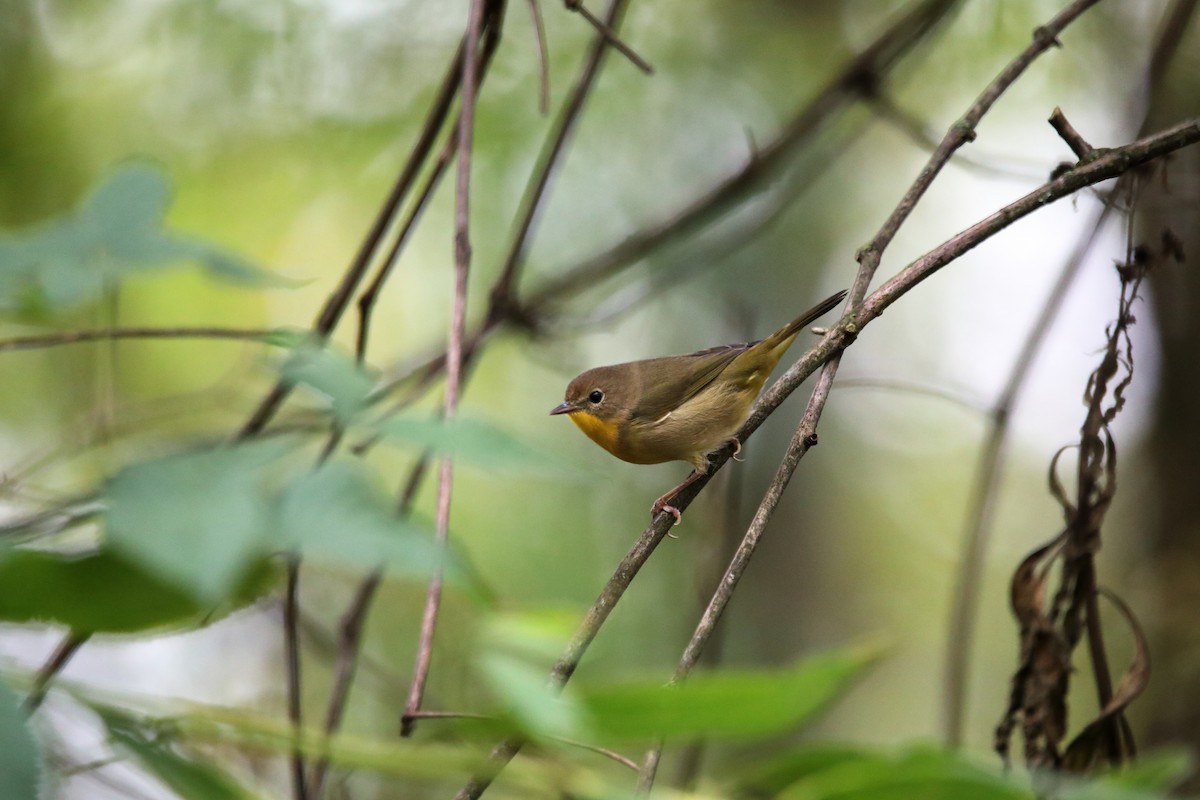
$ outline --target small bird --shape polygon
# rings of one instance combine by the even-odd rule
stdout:
[[[704,475],[709,465],[707,454],[730,442],[738,453],[741,445],[734,435],[747,417],[767,378],[800,331],[842,301],[847,294],[841,290],[761,341],[720,346],[688,354],[655,358],[593,368],[575,377],[568,386],[562,403],[549,412],[553,415],[566,414],[593,441],[623,461],[639,464],[654,464],[677,460],[688,462],[694,470],[686,479],[659,498],[651,508],[652,517],[665,510],[680,521],[682,513],[669,503],[680,491]]]

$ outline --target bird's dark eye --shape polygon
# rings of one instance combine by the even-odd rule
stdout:
[[[604,393],[599,390],[593,390],[588,397],[589,402],[593,404],[599,404],[604,398]]]

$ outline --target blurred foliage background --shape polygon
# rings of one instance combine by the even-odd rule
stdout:
[[[131,276],[93,302],[3,318],[5,337],[113,325],[306,329],[345,268],[408,152],[465,23],[466,3],[381,0],[243,2],[0,0],[0,225],[15,237],[73,210],[122,163],[153,164],[174,186],[165,224],[286,279],[282,289],[235,285],[194,267]],[[855,249],[871,237],[929,154],[889,107],[936,140],[986,83],[1064,3],[1057,0],[964,2],[883,81],[880,103],[857,102],[719,219],[561,305],[537,335],[506,330],[487,344],[465,390],[464,411],[561,460],[553,469],[514,471],[465,464],[456,475],[451,536],[497,599],[497,611],[557,619],[545,629],[568,632],[644,525],[649,502],[686,473],[683,464],[638,467],[613,460],[562,420],[547,417],[570,377],[590,366],[757,338],[852,279]],[[885,656],[804,737],[885,745],[939,740],[944,736],[947,632],[971,486],[987,416],[1035,317],[1097,201],[1089,194],[1046,209],[975,249],[897,304],[849,350],[821,429],[821,446],[803,462],[723,623],[720,661],[734,666],[777,666],[826,648],[882,640]],[[520,286],[530,291],[627,236],[667,219],[739,168],[908,3],[665,0],[631,4],[621,35],[656,68],[652,77],[611,53],[543,207]],[[243,341],[151,340],[0,352],[3,509],[12,518],[85,494],[127,465],[233,434],[278,376],[279,350]],[[1128,407],[1115,426],[1122,478],[1100,560],[1101,580],[1125,596],[1150,633],[1156,674],[1130,716],[1144,744],[1197,744],[1200,666],[1196,392],[1196,281],[1190,262],[1155,274],[1135,329],[1137,367]],[[1044,120],[1057,105],[1095,146],[1131,141],[1150,107],[1149,132],[1197,113],[1200,26],[1185,16],[1177,58],[1153,88],[1143,77],[1169,3],[1103,2],[1077,22],[984,119],[977,138],[939,179],[886,255],[880,278],[1043,181],[1070,153]],[[1006,584],[1021,557],[1060,529],[1060,511],[1044,486],[1051,455],[1078,435],[1082,393],[1116,306],[1114,262],[1125,255],[1120,220],[1100,236],[1038,358],[1016,409],[984,571],[963,728],[967,752],[987,754],[1018,655]],[[579,677],[669,676],[716,578],[770,478],[803,406],[792,397],[745,447],[746,463],[726,467],[634,583],[584,661]],[[107,690],[283,712],[278,611],[269,597],[199,630],[154,636],[99,637],[70,662],[65,678]],[[552,116],[538,114],[538,55],[527,6],[511,2],[500,48],[479,100],[473,180],[471,319],[480,319],[512,233],[514,212]],[[402,374],[444,347],[452,296],[453,192],[439,191],[379,300],[367,359],[384,377]],[[376,735],[394,732],[413,661],[424,581],[386,581],[371,615],[346,729]],[[443,609],[427,706],[471,711],[487,698],[478,663],[490,613],[454,589]],[[363,572],[325,564],[304,573],[306,701],[316,713],[327,693],[337,620]],[[1194,147],[1171,161],[1168,183],[1136,222],[1151,237],[1166,217],[1194,258],[1199,174]],[[544,3],[551,108],[565,99],[593,31],[575,13]],[[6,668],[28,672],[43,662],[62,632],[53,626],[7,625],[0,634]],[[94,725],[66,703],[46,708],[75,762],[97,757]],[[414,448],[373,448],[366,460],[393,492],[418,455]],[[354,797],[414,797],[419,790],[360,775],[349,782]],[[61,784],[63,797],[126,797],[84,774]],[[239,761],[266,786],[284,785],[278,758]],[[721,774],[747,758],[747,747],[714,751],[704,774]],[[298,392],[280,422],[304,420],[321,398]],[[437,482],[427,479],[416,497],[417,516],[432,517]],[[1096,703],[1082,679],[1071,712],[1086,720]],[[353,310],[333,339],[353,351]],[[668,748],[664,776],[679,768],[679,748]],[[123,774],[150,797],[163,788]],[[1114,625],[1115,651],[1128,650],[1127,634]],[[747,223],[776,208],[769,224]]]

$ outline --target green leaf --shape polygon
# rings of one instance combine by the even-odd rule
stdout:
[[[859,757],[836,756],[824,769],[813,763],[800,780],[773,796],[779,800],[888,800],[959,800],[964,797],[973,800],[1034,800],[1034,792],[1015,780],[974,765],[954,754],[935,750],[918,750],[895,757],[863,751]]]
[[[44,770],[40,748],[30,729],[26,715],[22,712],[16,696],[9,687],[0,680],[0,798],[7,800],[37,800],[41,795]]]
[[[326,398],[332,412],[340,423],[348,426],[366,406],[367,399],[375,385],[375,379],[350,357],[324,343],[309,340],[296,347],[281,367],[282,378],[288,383],[305,385]]]
[[[385,567],[394,574],[427,576],[443,561],[443,553],[434,542],[430,531],[397,514],[394,505],[378,487],[372,477],[360,463],[335,459],[290,482],[284,491],[277,524],[276,547],[297,550],[308,557],[355,567]],[[446,565],[448,578],[461,579],[462,572],[451,558]]]
[[[203,604],[214,605],[226,597],[267,551],[273,504],[263,485],[265,468],[290,449],[292,443],[273,440],[172,456],[127,467],[111,480],[107,490],[107,531],[112,547]]]
[[[571,686],[559,693],[547,688],[546,663],[554,660],[562,650],[572,632],[574,619],[566,614],[494,614],[482,632],[479,663],[484,678],[495,696],[503,702],[505,715],[513,728],[527,735],[582,739],[590,738],[592,732],[586,709],[580,705]]]
[[[159,779],[185,800],[255,800],[258,796],[238,783],[234,778],[211,763],[196,757],[186,757],[167,745],[154,742],[146,738],[135,721],[111,712],[101,715],[113,743],[130,752],[144,768]]]
[[[778,755],[760,764],[753,764],[734,779],[731,794],[749,794],[755,797],[775,797],[784,789],[804,779],[823,771],[848,763],[854,763],[870,756],[860,747],[845,745],[828,745],[820,744]]]
[[[1117,771],[1105,774],[1100,780],[1118,787],[1166,793],[1180,785],[1194,773],[1196,768],[1195,759],[1192,753],[1186,750],[1174,750],[1148,755],[1139,755],[1138,761]]]
[[[734,739],[762,737],[794,729],[813,717],[841,695],[875,657],[875,650],[850,649],[813,656],[788,669],[776,671],[746,671],[730,670],[694,676],[678,686],[664,686],[661,680],[588,687],[580,693],[598,732],[619,738],[630,738],[715,736]]]
[[[489,470],[513,470],[559,474],[572,468],[554,455],[536,449],[488,421],[467,416],[455,418],[449,421],[434,417],[420,418],[404,417],[388,420],[378,425],[378,431],[388,439],[453,457],[456,463],[463,463]]]
[[[0,619],[16,623],[54,622],[85,632],[129,633],[180,623],[197,617],[202,611],[191,597],[136,565],[120,554],[107,552],[78,556],[33,550],[11,550],[0,558]]]
[[[34,231],[0,240],[0,311],[42,315],[94,301],[130,274],[195,263],[218,279],[255,286],[285,285],[289,283],[211,244],[165,231],[163,221],[172,190],[161,170],[140,163],[119,168],[85,200],[80,209],[49,222]]]
[[[386,775],[422,778],[466,777],[477,773],[487,758],[476,745],[460,746],[421,742],[394,737],[372,738],[350,734],[329,735],[312,728],[301,729],[298,736],[287,720],[214,706],[192,705],[187,712],[166,718],[131,719],[125,711],[77,692],[77,698],[102,717],[107,723],[163,731],[192,742],[203,742],[233,747],[246,751],[285,754],[297,747],[310,758],[327,757],[332,765],[353,769],[366,769]],[[549,768],[532,758],[519,760],[504,771],[507,780],[526,787],[535,786],[542,791],[527,796],[549,796],[551,781],[561,781],[561,770]]]
[[[103,183],[94,190],[83,206],[81,217],[93,221],[98,231],[126,232],[159,227],[164,219],[171,195],[170,185],[161,171],[146,164],[129,164],[117,170]]]

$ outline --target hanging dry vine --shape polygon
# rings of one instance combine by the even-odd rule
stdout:
[[[1121,282],[1117,318],[1106,330],[1106,343],[1099,365],[1090,375],[1082,398],[1087,409],[1078,444],[1059,449],[1050,463],[1049,489],[1064,510],[1065,526],[1054,538],[1027,556],[1012,575],[1010,602],[1019,627],[1020,661],[1013,678],[1009,704],[996,731],[995,748],[1007,761],[1013,732],[1020,727],[1027,767],[1090,771],[1103,762],[1115,766],[1131,760],[1137,749],[1123,711],[1146,687],[1150,670],[1149,652],[1141,627],[1125,603],[1099,586],[1094,558],[1101,545],[1101,529],[1116,492],[1117,452],[1109,426],[1126,404],[1126,393],[1134,376],[1134,357],[1129,328],[1135,321],[1133,309],[1143,282],[1153,264],[1165,258],[1181,259],[1173,236],[1165,232],[1160,250],[1130,244],[1125,260],[1117,266]],[[1085,637],[1100,711],[1064,748],[1069,726],[1067,701],[1075,649]],[[1108,597],[1129,624],[1135,642],[1131,662],[1114,690],[1099,609],[1099,597]],[[1063,453],[1078,447],[1075,495],[1069,495],[1056,470]],[[1058,589],[1048,598],[1047,587],[1055,570],[1059,577]]]

